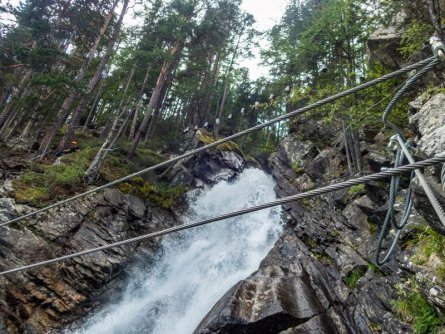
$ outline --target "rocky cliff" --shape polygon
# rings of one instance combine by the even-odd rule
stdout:
[[[379,182],[338,192],[315,199],[291,203],[284,206],[288,216],[285,233],[261,264],[259,270],[233,287],[215,306],[202,321],[194,333],[408,333],[414,331],[418,333],[429,333],[437,330],[440,321],[438,315],[443,313],[445,286],[443,282],[444,255],[433,251],[425,253],[425,244],[416,234],[419,227],[428,232],[426,221],[438,221],[419,187],[416,188],[416,201],[419,211],[412,214],[411,221],[419,225],[406,228],[391,261],[380,268],[374,265],[376,236],[386,213],[387,183]],[[303,131],[291,135],[283,141],[277,153],[270,157],[271,171],[277,182],[277,192],[281,198],[339,180],[346,174],[346,160],[341,147],[331,147],[328,142],[320,142],[318,133],[323,132],[323,126],[314,121],[300,118],[299,122]],[[445,95],[440,94],[415,101],[411,123],[417,130],[419,149],[429,154],[442,152],[444,143],[443,118],[439,111],[445,104]],[[361,140],[362,157],[368,171],[377,171],[382,167],[390,165],[392,153],[385,148],[385,142]],[[409,302],[415,310],[414,314],[404,314],[399,308]],[[432,168],[429,177],[430,182],[437,183],[437,175]],[[442,202],[444,198],[437,193]],[[426,243],[435,241],[428,239]]]
[[[99,305],[106,303],[111,294],[115,297],[121,293],[133,264],[139,261],[149,262],[158,255],[159,240],[151,239],[140,243],[123,246],[77,258],[55,265],[21,272],[0,277],[0,333],[44,333],[80,318]],[[0,271],[76,252],[167,228],[181,223],[181,217],[187,205],[180,199],[168,210],[154,202],[129,194],[125,194],[116,189],[109,189],[103,192],[73,202],[68,205],[55,209],[30,220],[0,228]],[[209,186],[221,180],[234,178],[243,167],[243,159],[237,152],[216,150],[204,153],[193,159],[177,164],[169,171],[171,183],[193,186]],[[35,209],[15,203],[10,182],[6,181],[1,188],[0,211],[0,221],[6,221]]]

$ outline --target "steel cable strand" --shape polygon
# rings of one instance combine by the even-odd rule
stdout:
[[[397,223],[394,207],[399,189],[401,176],[394,176],[391,178],[391,182],[388,203],[388,210],[376,243],[376,255],[375,260],[376,264],[380,266],[389,261],[390,257],[395,249],[395,247],[401,234],[401,230],[408,224],[409,218],[413,205],[412,191],[413,193],[412,181],[415,175],[414,171],[412,171],[409,180],[409,186],[405,198],[405,202],[400,224]],[[397,231],[386,254],[382,260],[380,260],[383,246],[383,243],[389,234],[391,224],[395,231]],[[394,167],[400,167],[403,163],[405,156],[402,150],[397,150]],[[408,147],[412,146],[412,142],[407,142]]]
[[[394,238],[390,248],[382,260],[380,259],[383,243],[389,233],[391,225],[398,225],[395,223],[394,210],[394,206],[397,193],[399,186],[400,180],[400,176],[398,175],[391,178],[390,188],[388,202],[388,209],[377,240],[375,261],[378,266],[382,265],[388,261],[397,241],[397,237]],[[404,154],[399,150],[398,150],[395,157],[394,168],[400,167],[402,165]]]
[[[402,216],[400,225],[395,218],[393,221],[393,227],[398,230],[403,229],[407,225],[409,217],[413,204],[413,180],[415,175],[414,171],[412,171],[408,180],[409,184],[407,192],[405,196],[405,202]],[[398,190],[400,183],[401,176],[398,176],[397,185],[397,189],[394,198],[396,198]],[[405,158],[405,155],[401,152],[401,166]],[[410,141],[407,142],[407,147],[413,147],[413,143]],[[394,218],[394,213],[393,216]]]
[[[384,264],[389,261],[389,259],[393,252],[403,229],[407,225],[409,221],[410,214],[413,206],[412,191],[412,180],[414,176],[414,172],[411,172],[410,179],[410,185],[408,189],[407,193],[405,197],[405,203],[400,224],[397,224],[397,220],[394,213],[394,208],[388,208],[388,211],[391,210],[390,220],[385,224],[384,223],[380,234],[377,242],[376,253],[376,264],[380,266]],[[388,235],[390,230],[390,226],[389,221],[393,227],[395,231],[397,231],[385,256],[382,261],[380,259],[382,248],[383,241],[384,241]]]
[[[395,197],[396,197],[399,188],[400,176],[393,177],[391,181],[388,209],[386,216],[376,243],[376,253],[375,260],[376,264],[380,266],[388,262],[390,257],[394,250],[401,233],[401,229],[408,223],[409,214],[412,208],[412,187],[411,185],[413,176],[412,172],[410,181],[410,185],[405,202],[404,213],[400,225],[397,223],[394,212]],[[428,64],[411,77],[406,82],[402,87],[395,95],[386,108],[383,114],[382,119],[383,123],[393,129],[400,137],[404,142],[406,140],[402,132],[395,124],[388,120],[388,118],[397,103],[401,98],[419,78],[442,62],[439,58],[435,58]],[[380,259],[382,250],[383,242],[389,234],[390,230],[390,223],[393,227],[397,231],[387,252],[382,260]],[[395,161],[395,167],[403,162],[404,154],[399,150],[398,150]]]
[[[441,172],[441,177],[442,189],[445,196],[445,164],[443,164]]]
[[[147,239],[169,234],[199,226],[205,225],[222,220],[239,216],[249,213],[291,202],[297,200],[314,197],[354,186],[360,184],[380,180],[436,164],[445,162],[445,153],[429,159],[380,172],[339,183],[308,191],[304,193],[297,194],[259,205],[237,211],[224,214],[193,223],[173,227],[163,230],[120,241],[114,243],[93,248],[47,260],[26,265],[16,268],[5,270],[0,272],[0,276],[52,264],[69,260],[69,259],[102,251],[132,243],[140,242]],[[4,268],[0,262],[0,268]]]
[[[388,105],[383,114],[382,121],[387,125],[393,129],[405,142],[405,138],[401,130],[394,124],[390,121],[388,119],[393,109],[397,103],[401,98],[410,88],[416,81],[426,73],[441,63],[440,58],[436,58],[426,65],[426,66],[422,68],[415,74],[409,79],[406,82],[403,86],[397,93]]]
[[[235,134],[218,140],[212,143],[185,153],[169,160],[147,168],[106,184],[89,190],[85,192],[24,215],[2,223],[0,223],[0,227],[8,225],[12,223],[18,222],[67,203],[121,183],[154,170],[164,167],[168,167],[173,163],[177,162],[206,150],[213,148],[228,141],[236,139],[248,134],[272,125],[279,122],[304,113],[335,101],[342,98],[386,81],[400,76],[411,71],[428,65],[438,58],[434,56],[378,78],[352,88],[314,103],[278,117],[269,121],[239,132]]]

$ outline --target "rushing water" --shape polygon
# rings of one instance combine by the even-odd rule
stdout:
[[[150,268],[139,269],[129,283],[123,298],[112,305],[106,307],[85,322],[82,329],[76,331],[77,334],[145,333],[162,334],[191,334],[205,315],[232,285],[255,271],[278,237],[281,230],[281,208],[268,209],[182,232],[163,239],[162,244],[163,250],[162,257]],[[274,200],[274,181],[260,170],[248,169],[243,172],[234,183],[221,182],[207,191],[198,192],[190,196],[191,211],[185,219],[186,223]]]

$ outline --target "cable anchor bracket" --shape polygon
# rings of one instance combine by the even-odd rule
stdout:
[[[429,42],[431,46],[432,51],[434,55],[435,56],[439,58],[442,62],[445,61],[445,45],[438,35],[436,34],[435,34],[430,38]]]

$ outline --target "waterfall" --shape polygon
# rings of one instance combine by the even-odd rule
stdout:
[[[267,254],[277,239],[281,231],[281,208],[272,208],[185,231],[166,237],[162,241],[162,256],[149,268],[139,268],[129,283],[122,299],[98,312],[85,321],[81,329],[75,330],[76,334],[146,333],[161,334],[191,334],[205,315],[214,305],[234,284],[248,276],[258,268],[260,262]],[[192,192],[189,196],[190,211],[184,219],[185,224],[224,213],[256,205],[276,199],[273,179],[258,169],[247,169],[233,183],[220,182],[209,190]]]

